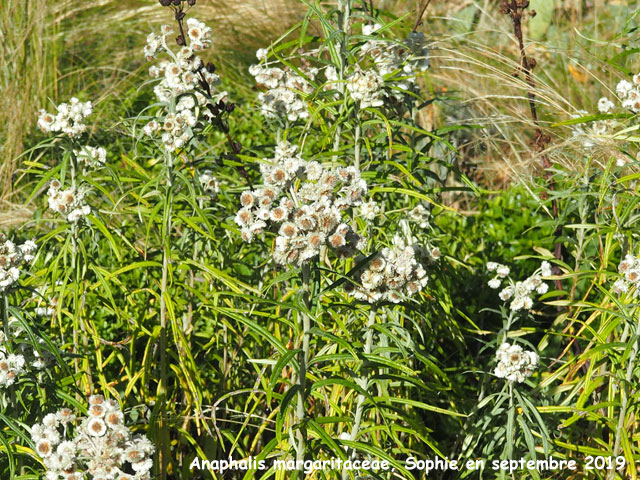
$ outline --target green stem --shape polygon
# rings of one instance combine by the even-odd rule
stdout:
[[[627,412],[628,404],[627,386],[631,384],[635,367],[635,362],[638,352],[640,336],[640,316],[639,316],[633,341],[633,345],[630,354],[624,383],[621,387],[621,407],[617,425],[613,453],[613,459],[619,455],[620,451],[622,435],[626,434],[624,427]],[[607,480],[613,480],[615,476],[615,470],[610,470],[607,476]]]
[[[366,396],[362,393],[359,393],[357,398],[356,411],[354,417],[354,421],[349,438],[350,441],[355,441],[359,433],[364,412],[364,404],[366,400]],[[363,351],[365,356],[371,354],[373,343],[374,326],[376,321],[377,308],[374,304],[369,313],[369,318],[366,327],[365,343]],[[367,391],[369,382],[367,372],[361,367],[359,376],[356,380],[356,384],[364,391]],[[342,476],[344,480],[348,479],[348,474],[346,470],[343,470]],[[355,448],[352,453],[352,460],[355,456]]]
[[[355,130],[354,149],[354,165],[356,169],[360,170],[360,149],[359,144],[361,132],[361,128],[359,116],[359,112],[356,112],[356,126]]]
[[[352,0],[339,0],[339,9],[338,28],[342,31],[340,49],[341,49],[340,60],[339,80],[342,81],[338,84],[338,88],[344,95],[343,101],[340,107],[338,117],[341,117],[345,110],[347,102],[345,85],[341,82],[345,80],[346,74],[346,68],[348,64],[348,34],[351,11]],[[342,123],[339,123],[335,132],[333,148],[334,152],[337,152],[340,144],[340,140],[342,132]],[[338,155],[335,153],[331,161],[336,162]]]
[[[302,268],[303,294],[304,304],[305,309],[302,313],[302,331],[303,335],[302,344],[302,349],[299,356],[299,362],[298,387],[299,389],[296,410],[296,420],[298,424],[298,428],[296,431],[296,462],[299,480],[304,479],[304,469],[303,465],[305,457],[306,445],[306,429],[304,422],[306,415],[305,409],[306,393],[306,376],[307,364],[309,359],[311,318],[309,313],[310,307],[310,287],[311,283],[310,266],[307,262]]]
[[[2,297],[2,315],[3,327],[6,341],[8,344],[10,337],[11,339],[9,328],[9,314],[8,316],[9,308],[9,302],[7,294],[3,292]]]
[[[167,183],[165,188],[164,209],[163,221],[161,233],[163,248],[161,288],[160,297],[160,382],[158,390],[158,399],[160,403],[160,463],[161,467],[160,478],[166,480],[170,453],[170,440],[167,413],[167,333],[167,318],[166,297],[168,293],[168,282],[169,266],[171,262],[170,241],[170,235],[172,227],[172,179],[171,175],[172,165],[171,158],[168,158],[166,169]]]

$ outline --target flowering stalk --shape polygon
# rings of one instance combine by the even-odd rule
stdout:
[[[515,439],[515,430],[514,421],[515,411],[513,399],[513,382],[510,381],[508,384],[509,398],[509,403],[507,427],[508,429],[507,435],[506,454],[507,459],[512,459],[513,453],[513,447]]]
[[[340,46],[341,51],[340,56],[340,70],[338,73],[340,81],[346,79],[346,71],[348,63],[348,57],[349,53],[348,44],[348,35],[351,7],[351,0],[340,0],[339,7],[338,28],[342,30],[342,40]],[[336,128],[334,140],[333,150],[337,152],[340,144],[340,140],[342,132],[342,123],[339,123]],[[339,117],[341,117],[347,105],[347,97],[345,96],[339,110]],[[337,86],[343,94],[347,94],[344,84],[340,83]],[[332,161],[337,162],[337,154],[334,154]]]
[[[366,396],[362,393],[359,393],[357,398],[356,411],[354,415],[354,421],[351,432],[349,436],[349,441],[355,441],[359,432],[364,411],[364,404],[366,400]],[[367,331],[365,339],[365,343],[363,352],[366,362],[366,356],[371,354],[373,342],[373,334],[377,311],[377,306],[373,305],[369,313],[369,318],[366,327]],[[356,384],[364,391],[366,392],[368,387],[368,375],[362,368],[359,376],[356,380]],[[348,474],[346,470],[343,470],[343,480],[348,479]],[[352,454],[352,458],[354,458],[356,453],[354,448]]]
[[[166,183],[164,195],[164,209],[161,236],[163,245],[162,256],[162,271],[160,295],[160,383],[158,390],[160,405],[160,442],[161,446],[159,450],[160,464],[161,469],[160,473],[162,479],[166,479],[170,452],[169,426],[167,420],[167,360],[166,356],[167,348],[167,311],[166,300],[168,293],[168,275],[171,251],[170,238],[172,227],[172,206],[173,188],[172,170],[173,160],[171,154],[166,153]]]
[[[296,433],[297,448],[296,449],[296,464],[298,467],[298,475],[300,480],[304,479],[304,462],[306,447],[306,427],[304,423],[306,414],[305,412],[306,390],[306,370],[309,358],[311,319],[310,314],[311,303],[310,299],[311,293],[311,280],[310,263],[305,263],[302,267],[303,297],[305,310],[302,314],[302,349],[299,356],[299,373],[297,378],[299,391],[296,410],[296,414],[298,426]]]
[[[1,303],[2,307],[2,319],[5,339],[10,339],[9,321],[8,314],[9,306],[8,297],[6,293],[1,293],[2,301]]]

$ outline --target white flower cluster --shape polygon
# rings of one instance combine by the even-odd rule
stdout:
[[[244,191],[239,198],[242,206],[234,219],[241,228],[242,239],[250,243],[254,236],[263,232],[269,224],[279,227],[275,244],[274,259],[278,264],[293,264],[302,265],[318,255],[323,246],[328,246],[342,256],[352,256],[362,240],[343,219],[343,211],[361,205],[368,186],[355,167],[344,167],[330,168],[313,161],[305,161],[297,152],[297,148],[285,142],[277,146],[274,160],[260,166],[264,184],[262,188]]]
[[[358,277],[359,284],[349,283],[346,288],[347,293],[357,299],[373,303],[380,301],[388,301],[394,303],[400,303],[404,298],[416,294],[426,286],[428,281],[427,273],[420,261],[423,251],[414,245],[408,245],[400,236],[396,235],[393,240],[393,246],[385,248],[375,257],[370,261],[366,269]]]
[[[25,371],[25,360],[24,356],[19,354],[9,353],[6,344],[8,341],[5,336],[4,332],[0,332],[0,388],[10,386],[14,384],[19,376]]]
[[[213,196],[217,195],[220,191],[220,183],[210,170],[207,170],[199,175],[199,180],[203,190],[207,193]]]
[[[187,31],[186,31],[189,41],[190,48],[194,51],[201,51],[209,48],[212,44],[212,29],[202,22],[193,17],[186,20]],[[149,61],[156,57],[158,51],[165,50],[170,51],[166,41],[168,36],[174,33],[172,27],[168,25],[162,25],[160,35],[152,33],[147,36],[147,43],[144,48],[144,54]]]
[[[552,275],[551,265],[547,261],[543,261],[540,268],[529,277],[523,281],[514,282],[510,280],[510,285],[503,289],[499,294],[500,299],[504,301],[511,300],[510,307],[511,311],[530,310],[533,305],[532,295],[535,292],[541,295],[547,292],[549,287],[543,280],[543,277],[548,277]],[[509,267],[493,262],[487,262],[487,269],[491,272],[496,272],[496,276],[488,282],[490,287],[496,289],[500,287],[502,280],[508,276],[510,272]]]
[[[358,215],[365,220],[369,221],[373,221],[380,214],[382,210],[379,204],[373,200],[366,202],[361,204],[358,209]]]
[[[490,272],[494,272],[496,273],[495,277],[491,279],[488,283],[489,287],[493,289],[499,288],[503,279],[507,277],[510,273],[510,267],[494,262],[488,262],[486,265],[487,270]]]
[[[408,212],[408,220],[416,224],[421,228],[425,228],[429,226],[429,219],[431,215],[431,212],[421,204],[419,204]]]
[[[605,97],[602,97],[598,102],[598,107],[597,107],[600,113],[608,113],[615,108],[615,104],[612,101]]]
[[[384,104],[383,97],[383,89],[384,81],[380,73],[374,70],[368,70],[364,71],[358,68],[355,72],[350,75],[347,79],[346,87],[350,94],[351,98],[355,101],[359,102],[360,108],[375,107],[379,107]]]
[[[81,218],[91,213],[91,208],[83,202],[85,192],[74,187],[70,187],[61,191],[61,185],[59,181],[55,179],[50,184],[48,191],[48,200],[49,208],[65,216],[68,221],[73,223],[77,221]]]
[[[217,103],[226,96],[226,92],[217,93],[209,100],[200,90],[202,80],[210,87],[220,83],[220,77],[205,67],[203,62],[194,52],[203,50],[211,46],[211,29],[197,19],[191,18],[186,21],[189,45],[181,47],[176,54],[167,45],[167,37],[174,32],[169,25],[162,25],[159,35],[154,33],[149,34],[144,51],[147,60],[153,60],[159,52],[166,52],[170,60],[163,60],[149,69],[150,77],[162,79],[154,88],[154,93],[159,101],[168,105],[175,103],[175,111],[170,111],[163,120],[152,120],[142,129],[147,136],[159,134],[166,149],[171,152],[183,147],[193,136],[192,128],[196,125],[200,114],[209,119],[213,118],[212,112],[206,107]]]
[[[415,83],[417,74],[429,69],[429,52],[425,45],[424,33],[420,32],[411,32],[405,42],[393,42],[378,38],[369,40],[363,44],[359,52],[362,57],[369,56],[375,65],[379,78],[387,77],[390,86],[395,87],[383,95],[392,96],[400,101],[403,91],[416,91],[417,87]],[[382,27],[378,24],[363,26],[363,35],[371,36]]]
[[[633,76],[632,83],[625,79],[619,82],[616,88],[616,92],[622,103],[622,107],[636,113],[640,113],[640,73]]]
[[[14,346],[14,360],[18,362],[18,371],[13,373],[20,374],[29,369],[34,370],[42,370],[53,360],[53,356],[46,348],[45,342],[41,337],[37,340],[40,347],[40,351],[34,347],[30,341],[25,341],[26,335],[26,331],[22,325],[16,318],[11,316],[8,323],[10,334],[12,337],[11,342]],[[4,351],[5,356],[9,350],[2,344],[7,342],[4,332],[0,332],[0,351]],[[2,376],[1,372],[7,370],[0,363],[0,378]],[[2,380],[0,380],[0,385],[2,384]]]
[[[46,480],[150,480],[153,463],[151,456],[155,449],[153,445],[146,437],[139,435],[133,436],[129,428],[124,425],[124,416],[115,400],[106,400],[100,395],[94,395],[89,398],[87,418],[78,418],[69,408],[63,408],[56,413],[46,415],[42,423],[31,426],[31,437],[36,446],[35,450],[42,459],[47,471]]]
[[[496,353],[496,358],[498,362],[494,372],[497,378],[504,378],[511,382],[516,382],[520,383],[524,382],[526,378],[530,377],[538,366],[539,358],[535,352],[529,351],[524,351],[521,346],[515,344],[511,345],[505,342],[499,348]]]
[[[29,240],[21,245],[17,245],[6,237],[4,234],[0,233],[0,292],[4,291],[17,281],[20,275],[20,268],[23,263],[30,263],[34,258],[34,253],[37,249],[35,242]]]
[[[640,73],[633,76],[632,81],[624,80],[620,81],[617,85],[616,92],[622,107],[635,113],[640,113]],[[596,136],[605,135],[615,123],[613,120],[609,119],[593,121],[588,132],[580,125],[573,126],[574,136],[578,136],[585,137],[583,141],[585,147],[589,148],[593,147],[596,143],[591,134]],[[597,107],[598,111],[603,114],[607,114],[612,112],[616,108],[616,104],[607,97],[601,97],[598,102]],[[622,157],[618,157],[616,165],[620,167],[627,165],[628,161]],[[577,118],[588,115],[588,112],[581,110],[572,117]]]
[[[636,288],[640,283],[640,257],[636,257],[628,253],[620,263],[618,269],[619,273],[623,275],[623,278],[618,279],[613,286],[613,290],[615,294],[627,293],[629,289],[635,286]],[[637,287],[634,293],[634,297],[638,296]]]
[[[262,105],[261,110],[263,115],[268,118],[285,118],[290,121],[308,118],[309,114],[307,105],[300,95],[311,94],[315,90],[311,83],[288,67],[282,68],[274,67],[272,62],[251,65],[249,69],[250,74],[255,77],[256,83],[266,89],[258,97]],[[314,80],[318,70],[314,68],[304,68],[300,68],[310,80]],[[267,49],[259,49],[256,54],[257,58],[262,61],[266,60]]]
[[[47,113],[44,109],[40,109],[37,123],[38,127],[45,133],[56,133],[61,132],[70,137],[76,137],[86,131],[87,127],[83,122],[92,112],[92,106],[91,102],[81,102],[73,96],[68,103],[63,103],[57,106],[57,114]]]
[[[94,147],[87,145],[78,150],[74,150],[74,154],[79,162],[83,163],[85,167],[96,168],[103,167],[106,163],[106,157],[107,153],[105,149],[101,147]]]

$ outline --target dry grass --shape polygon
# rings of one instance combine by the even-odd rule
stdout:
[[[166,10],[158,7],[156,0],[100,0],[89,2],[82,0],[0,0],[0,69],[2,94],[0,98],[0,152],[5,161],[0,166],[0,198],[8,198],[16,165],[15,157],[21,153],[25,136],[33,127],[37,110],[46,104],[47,97],[59,103],[75,93],[98,103],[96,120],[113,115],[114,99],[123,98],[140,82],[143,59],[131,53],[140,52],[146,34],[153,26],[170,21]],[[454,121],[485,125],[485,129],[465,139],[464,162],[473,166],[479,180],[493,186],[499,186],[536,171],[539,162],[531,152],[532,126],[526,100],[527,87],[523,79],[511,75],[517,67],[518,54],[509,21],[498,12],[498,2],[494,0],[431,1],[422,29],[434,40],[433,67],[429,74],[430,89],[447,91],[458,99],[432,108],[424,117],[429,125]],[[553,33],[537,44],[527,40],[529,52],[539,63],[536,73],[536,93],[543,125],[566,119],[579,108],[593,111],[597,98],[615,83],[615,74],[600,72],[601,60],[620,46],[613,39],[621,30],[620,23],[600,0],[588,4],[575,0],[558,3]],[[198,0],[197,15],[214,28],[216,62],[228,71],[252,60],[254,51],[302,18],[306,7],[296,0],[254,0],[221,2]],[[417,10],[422,1],[382,0],[374,3],[377,7],[401,14]],[[567,162],[558,146],[564,146],[565,131],[546,128],[554,140],[549,153],[557,162]],[[473,26],[465,24],[461,12],[476,9]]]
[[[0,126],[0,155],[3,160],[0,164],[0,199],[6,198],[11,186],[11,181],[15,166],[15,157],[21,153],[23,148],[22,141],[38,105],[42,105],[51,85],[56,84],[56,69],[51,67],[51,59],[56,57],[55,46],[50,40],[55,33],[55,24],[49,21],[45,6],[46,0],[35,1],[15,0],[1,0],[0,19]],[[43,68],[32,68],[36,65]]]
[[[12,191],[12,180],[17,164],[16,158],[23,152],[25,137],[33,128],[38,109],[46,106],[49,98],[58,104],[72,95],[84,96],[98,104],[94,119],[100,124],[100,117],[109,115],[111,106],[104,99],[123,97],[128,89],[135,85],[143,63],[141,51],[147,33],[152,27],[171,20],[166,9],[159,7],[156,0],[99,0],[90,2],[83,0],[0,0],[0,139],[0,153],[4,160],[0,165],[0,199],[8,200]],[[302,4],[293,0],[257,0],[220,2],[200,0],[197,6],[198,16],[214,27],[217,61],[227,64],[233,63],[232,57],[247,57],[268,39],[276,37],[288,26],[300,20],[304,10]]]
[[[527,96],[529,89],[522,74],[518,75],[519,52],[509,19],[498,11],[499,1],[434,2],[425,29],[436,39],[432,56],[434,67],[430,73],[433,81],[459,100],[452,102],[452,109],[443,108],[440,121],[484,125],[484,129],[476,130],[465,150],[473,152],[463,160],[473,165],[478,180],[491,187],[499,187],[535,174],[540,170],[540,154],[532,149],[532,137],[535,129],[530,114]],[[616,17],[599,2],[594,2],[589,9],[582,2],[568,1],[556,9],[553,24],[546,37],[538,42],[531,41],[525,27],[525,40],[528,55],[536,59],[538,64],[535,70],[535,96],[543,130],[553,139],[545,153],[557,164],[573,168],[578,155],[573,154],[581,148],[580,142],[571,141],[567,128],[550,128],[552,123],[566,120],[582,109],[595,113],[597,100],[604,95],[615,98],[611,89],[622,76],[602,61],[620,52],[621,39],[616,38],[623,29],[623,15]],[[465,24],[461,11],[476,8],[473,26]],[[604,147],[596,152],[607,156],[612,152]],[[624,2],[615,2],[620,9]]]

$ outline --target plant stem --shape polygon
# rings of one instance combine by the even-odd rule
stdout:
[[[356,113],[356,126],[355,130],[354,149],[354,165],[356,169],[360,170],[360,148],[359,144],[361,131],[360,119],[359,118],[359,113]]]
[[[304,469],[303,464],[305,456],[306,444],[306,428],[304,424],[305,417],[306,383],[306,368],[309,357],[311,318],[309,313],[310,305],[310,286],[311,282],[310,267],[308,263],[303,265],[302,270],[303,292],[303,298],[305,306],[305,310],[302,314],[302,331],[303,335],[302,344],[302,350],[299,356],[299,368],[298,381],[299,393],[297,402],[296,413],[298,428],[296,431],[296,439],[297,443],[296,454],[296,462],[298,473],[298,478],[301,480],[304,478]]]
[[[9,302],[7,294],[3,292],[2,297],[2,316],[3,326],[5,337],[5,341],[9,341],[11,337],[9,329],[9,320],[8,316],[9,308]]]
[[[366,396],[360,392],[357,398],[356,411],[354,417],[354,421],[349,438],[350,441],[355,441],[358,435],[360,428],[364,411],[364,404],[366,400]],[[373,335],[374,331],[373,327],[375,324],[377,311],[377,307],[373,305],[369,313],[369,318],[366,327],[365,343],[363,353],[365,356],[371,354],[373,342]],[[363,391],[367,391],[368,387],[368,376],[363,367],[361,367],[356,383]],[[342,476],[344,480],[348,478],[347,470],[343,470]],[[355,455],[355,448],[352,452],[352,459]]]
[[[168,280],[169,266],[171,262],[170,241],[170,235],[172,227],[172,179],[171,175],[172,165],[172,159],[168,155],[166,169],[166,178],[167,182],[165,190],[163,223],[161,233],[163,245],[162,271],[160,301],[160,375],[161,379],[158,391],[160,406],[160,441],[161,447],[160,452],[161,478],[166,480],[170,451],[170,444],[167,413],[167,319],[166,296],[168,292]]]
[[[417,12],[416,19],[412,31],[416,32],[422,21],[422,19],[427,8],[431,2],[433,0],[425,0]]]
[[[635,362],[638,352],[638,344],[640,340],[640,317],[636,326],[633,344],[630,354],[624,383],[621,387],[621,407],[617,425],[612,457],[617,457],[620,452],[620,447],[622,435],[626,434],[624,427],[627,412],[628,404],[627,386],[631,384],[635,367]],[[607,480],[613,480],[615,477],[615,470],[609,470],[607,477]]]
[[[511,17],[514,33],[517,39],[520,53],[520,69],[524,74],[528,89],[527,94],[531,116],[535,127],[534,146],[539,153],[542,165],[545,170],[544,176],[547,182],[550,191],[555,191],[555,184],[552,174],[548,169],[552,166],[548,157],[544,151],[550,140],[548,136],[544,134],[540,126],[537,111],[535,90],[536,86],[533,74],[533,70],[536,65],[535,60],[527,57],[526,51],[523,38],[522,25],[522,18],[525,7],[520,6],[518,0],[505,0],[503,3],[503,11]],[[559,260],[562,260],[562,246],[558,239],[562,236],[562,225],[558,224],[554,233],[555,240],[554,257]],[[556,198],[552,198],[552,213],[554,221],[558,221],[559,212]],[[562,283],[560,279],[555,281],[557,289],[562,291]],[[561,273],[556,270],[556,274]]]

